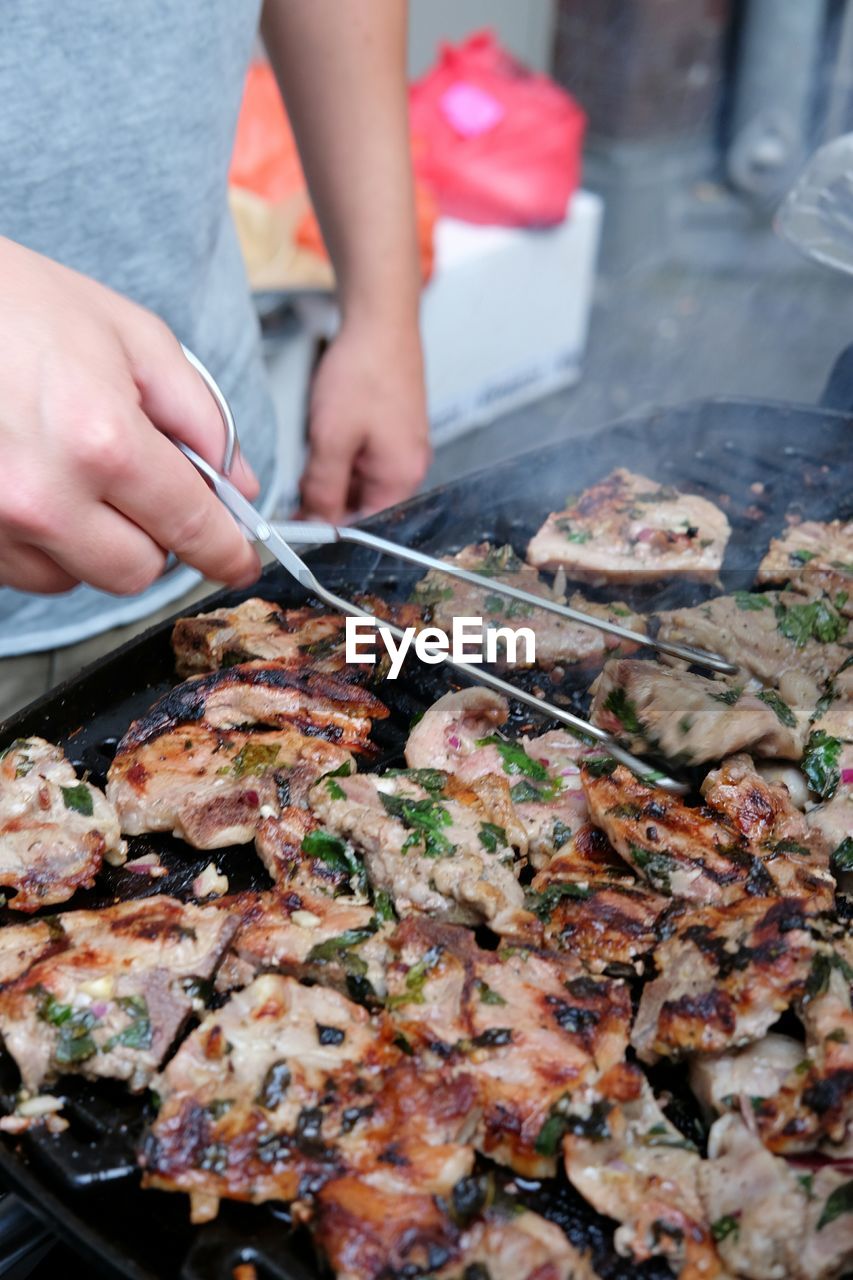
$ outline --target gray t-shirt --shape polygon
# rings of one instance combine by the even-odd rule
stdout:
[[[269,479],[274,469],[274,418],[261,360],[258,328],[227,203],[227,177],[244,78],[257,28],[261,0],[2,0],[0,15],[0,233],[98,280],[156,312],[211,370],[231,403],[244,449],[259,476]],[[178,566],[141,597],[119,598],[82,587],[65,595],[44,598],[0,588],[0,657],[64,645],[144,616],[185,592],[198,576]]]

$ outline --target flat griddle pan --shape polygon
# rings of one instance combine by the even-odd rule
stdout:
[[[853,419],[844,413],[790,404],[720,399],[661,410],[489,467],[367,520],[364,526],[385,537],[441,555],[475,541],[510,542],[520,554],[547,513],[618,465],[718,501],[734,529],[721,576],[726,591],[751,586],[760,556],[790,514],[821,520],[853,515]],[[134,1147],[149,1117],[146,1103],[107,1083],[96,1085],[72,1080],[67,1087],[69,1130],[56,1138],[37,1133],[0,1140],[0,1179],[100,1274],[137,1280],[231,1280],[235,1265],[253,1261],[259,1280],[315,1280],[320,1273],[306,1238],[290,1230],[286,1207],[224,1204],[217,1222],[191,1228],[184,1196],[139,1190]],[[170,621],[159,624],[27,707],[0,728],[0,748],[17,737],[37,734],[62,744],[72,761],[101,786],[117,742],[129,723],[175,682]],[[193,878],[212,858],[228,876],[232,891],[267,887],[270,881],[251,848],[199,853],[168,837],[144,836],[131,841],[132,857],[154,847],[169,868],[169,876],[154,880],[106,867],[95,889],[75,895],[68,908],[95,907],[123,898],[159,893],[189,897]],[[575,1242],[589,1245],[602,1280],[658,1279],[672,1274],[659,1260],[640,1266],[616,1257],[610,1245],[613,1224],[595,1214],[563,1181],[522,1186],[529,1206],[558,1220]],[[366,550],[329,547],[307,556],[322,582],[345,593],[369,590],[396,600],[406,599],[417,576]],[[382,763],[399,762],[412,717],[451,686],[447,673],[410,662],[401,679],[376,686],[392,715],[375,730]],[[199,612],[258,595],[292,608],[308,597],[278,566],[271,566],[251,591],[218,593],[193,610]],[[710,588],[684,583],[618,592],[640,610],[700,603]],[[518,673],[516,679],[584,712],[589,675],[554,688],[542,673]],[[17,1083],[13,1066],[0,1056],[0,1092],[11,1093]],[[687,1131],[696,1121],[687,1098],[671,1115]],[[2,924],[22,919],[8,909],[0,914]],[[517,725],[529,723],[529,713],[515,708]]]

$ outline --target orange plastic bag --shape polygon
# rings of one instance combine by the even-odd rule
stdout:
[[[272,70],[266,62],[256,61],[250,65],[240,114],[229,176],[229,186],[249,193],[277,209],[297,199],[302,199],[306,206],[289,231],[296,245],[326,261],[328,256],[320,228],[307,194],[307,186],[295,141]],[[420,184],[416,184],[416,203],[421,270],[424,282],[431,276],[434,258],[434,230],[438,212],[434,197]]]
[[[579,184],[585,115],[569,94],[543,75],[530,72],[504,51],[490,32],[479,32],[457,47],[442,45],[437,65],[410,88],[410,112],[417,177],[434,191],[442,213],[473,222],[518,226],[547,226],[564,220],[570,196]]]

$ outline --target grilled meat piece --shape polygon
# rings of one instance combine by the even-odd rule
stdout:
[[[226,911],[183,904],[168,897],[153,897],[93,911],[75,911],[0,930],[0,1027],[7,1049],[19,1066],[24,1086],[31,1091],[65,1073],[124,1080],[134,1092],[145,1088],[189,1014],[199,987],[209,982],[238,924]]]
[[[649,890],[616,855],[602,831],[585,824],[533,879],[526,900],[539,919],[546,945],[578,957],[591,972],[643,972],[644,960],[657,942],[656,922],[668,903],[668,899]]]
[[[706,806],[698,809],[638,779],[626,767],[595,758],[581,770],[592,820],[604,831],[616,850],[659,893],[711,904],[736,902],[745,895],[809,894],[813,909],[827,909],[832,906],[833,883],[824,854],[810,834],[802,815],[790,803],[786,788],[768,783],[754,771],[749,756],[737,756],[705,780]]]
[[[406,747],[407,764],[416,769],[432,766],[448,771],[469,784],[490,776],[502,781],[493,791],[493,803],[499,806],[498,821],[506,830],[509,841],[537,867],[542,867],[586,819],[586,803],[581,785],[578,761],[583,749],[578,740],[561,729],[534,738],[524,737],[519,741],[506,740],[494,731],[508,718],[509,709],[505,699],[485,689],[468,689],[447,694],[429,708],[410,734]]]
[[[768,689],[777,689],[787,710],[802,709],[811,714],[827,681],[840,669],[848,655],[847,644],[853,643],[850,621],[840,614],[833,600],[818,593],[808,597],[789,591],[757,593],[741,592],[712,599],[699,606],[659,613],[659,638],[670,642],[692,644],[721,654]],[[780,719],[786,713],[780,706]]]
[[[806,1032],[806,1050],[779,1088],[770,1095],[761,1094],[755,1108],[755,1125],[763,1143],[776,1153],[786,1155],[808,1152],[818,1148],[835,1157],[853,1158],[853,1011],[850,985],[853,980],[853,969],[828,941],[815,956],[801,1012]]]
[[[561,1228],[512,1202],[491,1204],[480,1216],[463,1224],[432,1196],[391,1194],[350,1176],[328,1184],[320,1193],[314,1236],[339,1280],[384,1280],[391,1276],[429,1276],[435,1280],[457,1280],[487,1276],[492,1280],[597,1280],[591,1264],[567,1239]],[[473,1179],[467,1179],[454,1190],[454,1205],[468,1195]]]
[[[211,672],[255,659],[274,660],[296,666],[309,664],[313,670],[337,672],[344,668],[344,615],[325,613],[309,606],[284,611],[276,604],[254,597],[232,609],[222,609],[176,620],[172,635],[172,646],[176,656],[178,673],[183,676]]]
[[[813,714],[811,726],[813,733],[821,732],[840,741],[853,742],[853,659],[848,659],[834,678],[828,682]]]
[[[689,1080],[691,1089],[707,1119],[713,1119],[731,1110],[740,1111],[742,1107],[752,1107],[752,1099],[763,1099],[776,1094],[788,1076],[803,1060],[803,1044],[792,1037],[771,1032],[758,1040],[736,1051],[693,1057],[689,1063]]]
[[[630,751],[640,754],[650,750],[672,760],[694,765],[748,749],[761,756],[800,760],[807,730],[806,713],[798,718],[780,711],[777,694],[748,693],[739,685],[726,686],[685,670],[668,668],[649,661],[622,660],[608,662],[592,689],[594,696],[590,719],[626,743]]]
[[[756,580],[759,585],[783,585],[790,582],[794,588],[809,591],[819,589],[831,596],[843,594],[848,597],[839,607],[846,612],[853,607],[853,523],[837,520],[827,523],[808,521],[789,525],[779,538],[773,540],[759,567]]]
[[[122,741],[108,774],[107,797],[116,807],[124,831],[132,836],[147,831],[170,831],[196,848],[211,849],[251,842],[263,818],[280,814],[287,806],[304,802],[311,787],[321,776],[354,763],[348,749],[285,724],[274,730],[248,732],[213,728],[203,723],[189,723],[137,745]]]
[[[269,661],[255,661],[189,679],[159,698],[142,718],[132,723],[118,749],[125,752],[146,745],[162,735],[200,721],[212,728],[232,729],[255,725],[295,727],[309,736],[317,736],[356,753],[368,750],[372,719],[387,717],[387,708],[367,691],[330,675],[307,673]]]
[[[528,546],[528,561],[538,568],[557,569],[563,566],[574,579],[596,583],[638,583],[677,576],[712,582],[719,572],[730,533],[729,521],[718,507],[698,495],[688,494],[620,468],[569,502],[563,511],[551,514]]]
[[[806,900],[750,897],[724,906],[686,909],[672,920],[673,933],[657,947],[654,958],[659,975],[643,989],[631,1041],[641,1060],[652,1064],[660,1057],[677,1058],[690,1053],[714,1054],[762,1037],[782,1012],[804,996],[817,952],[809,930],[810,903]]]
[[[847,1272],[853,1261],[853,1235],[845,1212],[834,1217],[833,1194],[839,1204],[848,1201],[851,1186],[845,1173],[825,1167],[810,1175],[798,1175],[795,1167],[769,1153],[741,1118],[731,1115],[719,1119],[711,1129],[708,1146],[709,1159],[702,1163],[699,1175],[701,1196],[716,1239],[718,1251],[730,1274],[749,1280],[836,1280]]]
[[[389,966],[387,1009],[417,1057],[447,1072],[469,1072],[476,1081],[482,1118],[474,1141],[486,1155],[531,1178],[554,1173],[557,1146],[547,1141],[549,1112],[557,1103],[591,1087],[600,1074],[624,1057],[631,1014],[629,992],[622,982],[590,977],[573,957],[545,952],[522,944],[506,945],[497,952],[481,949],[467,930],[413,918],[402,923],[389,943],[395,958]]]
[[[323,986],[306,987],[291,979],[267,973],[211,1015],[187,1039],[156,1082],[161,1104],[144,1156],[145,1185],[190,1193],[194,1222],[215,1217],[221,1197],[258,1203],[271,1199],[306,1202],[331,1178],[352,1171],[381,1168],[393,1133],[400,1142],[400,1166],[387,1159],[392,1184],[446,1190],[470,1168],[470,1154],[456,1140],[468,1126],[475,1093],[464,1079],[441,1091],[428,1076],[418,1079],[394,1043],[391,1024]],[[416,1101],[424,1123],[423,1135],[407,1115],[409,1100]]]
[[[600,665],[611,652],[627,653],[636,649],[636,645],[495,593],[490,587],[490,581],[501,582],[545,599],[565,604],[565,594],[543,581],[535,568],[521,561],[510,546],[494,547],[487,542],[465,547],[455,555],[444,557],[449,563],[483,576],[482,586],[477,586],[431,570],[416,588],[412,598],[424,608],[424,621],[450,632],[455,617],[483,617],[487,627],[530,627],[536,635],[536,666],[548,670],[575,664]],[[567,603],[574,608],[642,633],[646,630],[645,617],[634,613],[621,602],[601,604],[586,600],[581,594],[575,592]],[[520,660],[526,651],[522,648],[518,655]],[[504,661],[497,664],[499,668],[507,665]]]
[[[124,861],[125,850],[116,813],[100,791],[86,781],[80,781],[61,749],[38,737],[17,740],[0,755],[0,887],[14,891],[8,895],[12,908],[26,913],[69,899],[79,887],[91,887],[106,855],[113,861]]]
[[[640,1070],[623,1063],[600,1082],[601,1098],[584,1112],[561,1117],[565,1135],[561,1141],[568,1180],[595,1209],[621,1223],[615,1234],[616,1251],[641,1262],[657,1254],[666,1257],[675,1273],[687,1280],[722,1276],[708,1221],[699,1194],[700,1157],[695,1147],[664,1115]]]
[[[391,895],[398,913],[427,912],[462,923],[487,923],[499,933],[524,922],[523,892],[515,876],[513,851],[493,806],[489,804],[489,778],[468,787],[440,770],[390,771],[381,777],[365,774],[336,778],[334,795],[321,783],[312,790],[310,801],[316,815],[333,833],[351,841],[364,860],[373,888]]]
[[[829,868],[829,848],[826,840],[814,830],[800,810],[792,804],[787,786],[770,782],[757,773],[750,757],[742,754],[732,757],[707,775],[702,785],[702,794],[710,809],[728,821],[753,855],[759,858],[778,892],[787,895],[808,897],[812,910],[832,910],[834,903],[834,881]]]
[[[837,739],[812,735],[803,764],[811,786],[822,793],[824,801],[810,809],[806,815],[807,824],[823,847],[830,850],[830,865],[842,884],[853,867],[853,743],[841,742]]]
[[[740,899],[745,891],[772,892],[773,882],[759,859],[751,855],[728,822],[707,809],[692,808],[666,792],[642,782],[625,767],[610,760],[593,757],[581,769],[591,820],[604,831],[614,848],[657,893],[707,903],[719,903]]]

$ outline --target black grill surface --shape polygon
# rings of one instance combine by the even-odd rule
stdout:
[[[547,513],[618,465],[715,500],[725,510],[734,529],[722,575],[725,590],[749,587],[768,540],[782,529],[788,512],[818,519],[853,516],[853,425],[847,415],[808,407],[718,399],[657,412],[479,472],[375,517],[364,526],[390,539],[443,555],[474,541],[510,542],[521,555]],[[140,1190],[135,1150],[149,1117],[148,1104],[116,1087],[71,1080],[65,1089],[70,1130],[56,1137],[36,1133],[0,1141],[0,1178],[85,1257],[97,1273],[140,1280],[229,1280],[239,1263],[254,1263],[259,1280],[316,1280],[321,1273],[305,1234],[292,1231],[285,1206],[224,1205],[216,1222],[192,1229],[184,1196]],[[1,728],[0,745],[33,733],[61,743],[74,763],[101,786],[118,740],[130,722],[175,681],[169,624],[164,622],[25,709]],[[268,887],[267,875],[250,847],[214,852],[196,852],[171,837],[145,836],[130,840],[131,857],[154,847],[170,872],[157,881],[106,866],[95,889],[77,894],[65,909],[100,906],[114,900],[165,892],[186,899],[193,879],[214,856],[234,890]],[[574,1242],[591,1247],[602,1280],[669,1277],[668,1267],[657,1262],[639,1266],[616,1257],[610,1245],[613,1225],[592,1212],[563,1179],[546,1184],[519,1183],[524,1201],[561,1224]],[[345,594],[368,590],[404,600],[419,574],[361,548],[325,548],[307,557],[322,581]],[[398,762],[413,717],[453,684],[446,672],[409,662],[402,678],[376,687],[392,716],[375,730],[382,763]],[[259,595],[291,608],[309,598],[281,569],[272,566],[251,591],[213,595],[198,611]],[[618,591],[641,609],[698,603],[710,592],[706,586],[674,584]],[[582,711],[587,707],[584,685],[567,682],[555,690],[541,673],[518,673],[515,680]],[[665,1080],[682,1102],[671,1117],[689,1132],[696,1113],[678,1080]],[[0,1095],[10,1096],[18,1083],[10,1060],[0,1059]],[[530,723],[530,712],[517,705],[513,716],[518,727]],[[5,924],[22,918],[6,909],[0,916]]]

